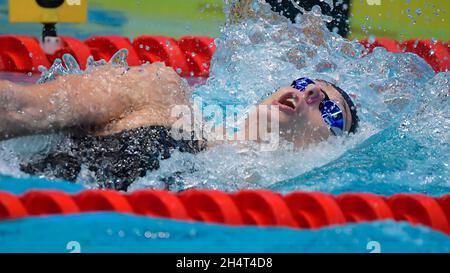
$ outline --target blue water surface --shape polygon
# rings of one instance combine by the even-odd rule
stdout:
[[[325,228],[318,231],[296,230],[285,228],[227,227],[224,226],[182,222],[111,213],[96,213],[82,215],[33,218],[2,222],[0,226],[0,252],[47,252],[68,253],[67,244],[74,241],[80,244],[82,252],[112,252],[183,253],[226,252],[249,253],[255,252],[270,253],[288,253],[311,252],[317,253],[342,252],[370,253],[372,249],[368,247],[369,242],[379,242],[382,252],[450,252],[450,237],[423,227],[413,227],[406,223],[381,222],[369,224],[350,225],[341,227]]]

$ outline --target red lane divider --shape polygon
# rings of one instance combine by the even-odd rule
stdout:
[[[311,193],[305,192],[295,192],[287,195],[284,199],[288,206],[292,215],[297,223],[297,226],[301,228],[310,228],[315,229],[332,225],[345,224],[345,219],[342,211],[332,196],[328,194],[316,192]]]
[[[2,220],[19,218],[26,217],[28,214],[23,204],[20,199],[16,196],[7,192],[1,192],[0,190],[0,221]]]
[[[163,36],[150,36],[146,35],[135,38],[133,42],[133,46],[139,56],[142,64],[148,62],[152,63],[157,62],[164,62],[168,66],[173,68],[182,76],[190,76],[190,70],[183,52],[180,49],[176,40],[172,38]]]
[[[178,197],[174,194],[170,192],[166,191],[144,191],[135,192],[128,196],[128,200],[135,213],[148,216],[170,218],[182,220],[186,220],[190,219],[184,205]]]
[[[0,36],[0,71],[15,72],[36,72],[39,65],[49,67],[56,58],[60,58],[67,53],[73,55],[83,70],[86,66],[86,60],[91,54],[95,60],[105,59],[107,62],[119,49],[126,48],[129,52],[128,65],[135,66],[148,62],[162,62],[171,67],[184,77],[192,76],[203,77],[208,77],[212,58],[216,49],[214,38],[202,36],[187,36],[177,40],[169,37],[145,35],[135,38],[132,44],[128,38],[120,36],[94,36],[83,42],[74,38],[62,36],[63,47],[54,54],[48,56],[43,52],[37,39],[33,37],[8,35],[10,36]],[[437,72],[450,70],[450,47],[449,42],[437,42],[429,40],[409,40],[402,43],[386,38],[377,38],[370,42],[366,39],[360,41],[371,53],[375,47],[383,47],[392,52],[413,52],[425,59],[433,68]]]
[[[450,234],[450,227],[445,214],[443,210],[435,199],[424,195],[414,194],[398,194],[388,198],[388,203],[394,214],[394,218],[399,221],[407,221],[413,224],[422,224],[447,233]]]
[[[31,191],[22,196],[21,200],[30,215],[37,215],[60,214],[64,214],[77,213],[80,211],[77,205],[69,194],[59,191],[55,191],[48,190],[44,191]]]
[[[400,44],[398,41],[393,40],[385,38],[377,38],[371,43],[366,39],[362,40],[360,44],[364,45],[371,53],[375,47],[383,47],[388,51],[397,53],[402,52],[411,52],[416,54],[423,58],[427,62],[429,63],[436,72],[444,72],[450,70],[450,49],[448,43],[438,42],[434,42],[430,40],[422,40],[414,39],[408,40]]]
[[[209,37],[193,36],[185,36],[178,41],[178,45],[185,55],[186,60],[190,68],[194,75],[202,77],[208,77],[209,75],[210,64],[216,48],[213,38]]]
[[[438,199],[438,201],[447,217],[447,220],[450,225],[450,194]]]
[[[369,42],[368,38],[361,41],[359,42],[366,47],[369,51],[369,53],[373,51],[374,48],[378,47],[382,47],[389,51],[390,52],[398,53],[402,52],[400,45],[397,41],[386,38],[376,38],[373,42]]]
[[[75,58],[82,69],[86,69],[87,61],[88,57],[92,55],[90,48],[86,44],[79,40],[71,37],[65,36],[60,36],[61,40],[63,44],[63,48],[58,50],[52,55],[47,56],[50,62],[53,63],[56,58],[61,58],[65,54],[71,54]]]
[[[0,71],[17,72],[38,72],[38,67],[41,65],[48,67],[50,64],[38,41],[34,37],[20,36],[0,36]]]
[[[74,198],[79,207],[82,212],[107,211],[113,211],[123,213],[129,213],[134,212],[126,197],[118,192],[114,191],[99,191],[89,190],[74,196]]]
[[[184,204],[189,215],[194,220],[212,223],[219,223],[233,225],[237,225],[244,224],[239,210],[231,196],[225,193],[217,191],[186,191],[178,195]]]
[[[349,222],[357,222],[372,221],[389,219],[393,219],[393,214],[390,208],[383,197],[377,195],[365,193],[349,193],[338,196],[336,199],[345,216],[346,220]]]
[[[249,225],[266,226],[286,226],[295,227],[296,224],[288,207],[282,196],[278,193],[267,191],[242,191],[233,195],[235,201],[242,215],[245,224]]]
[[[450,70],[450,53],[447,47],[443,43],[439,42],[433,42],[429,40],[409,40],[402,43],[401,47],[406,51],[415,53],[421,57],[431,65],[435,71],[440,72]]]
[[[4,71],[7,70],[7,62],[5,59],[4,61],[2,57],[0,57],[0,71]]]
[[[91,50],[93,56],[95,60],[103,59],[109,61],[114,54],[119,50],[124,48],[128,50],[128,57],[127,61],[130,66],[136,66],[142,64],[136,52],[130,42],[128,38],[119,36],[93,36],[85,41],[85,43]]]
[[[421,224],[450,235],[450,195],[436,198],[418,194],[398,194],[387,198],[373,194],[365,193],[348,193],[337,196],[316,192],[294,192],[284,196],[275,192],[260,190],[248,190],[230,194],[218,191],[204,190],[192,190],[176,194],[170,192],[145,190],[128,194],[112,191],[88,190],[75,195],[70,195],[65,192],[45,190],[40,191],[32,190],[19,197],[6,192],[0,192],[0,220],[20,218],[30,216],[39,216],[87,212],[110,211],[181,220],[189,220],[234,225],[281,226],[299,228],[315,229],[332,225],[342,225],[348,223],[386,220],[407,221],[413,224]]]

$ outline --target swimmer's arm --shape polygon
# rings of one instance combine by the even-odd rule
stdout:
[[[110,82],[101,79],[93,80],[81,75],[71,75],[55,81],[41,85],[24,86],[5,81],[0,81],[0,140],[35,134],[48,134],[68,129],[95,126],[106,123],[125,112],[130,104],[129,97],[120,93],[121,89],[113,86]]]
[[[95,131],[114,121],[124,120],[128,117],[159,104],[165,109],[168,103],[177,104],[187,103],[188,92],[176,72],[160,63],[155,63],[151,65],[133,68],[125,74],[123,68],[110,66],[110,65],[99,67],[89,74],[85,75],[72,75],[61,77],[54,81],[40,85],[24,86],[5,81],[0,81],[0,140],[36,134],[47,134],[65,130]],[[154,123],[155,117],[162,125],[169,122],[165,118],[150,116],[141,118],[141,123],[150,125]],[[127,129],[128,123],[122,129]]]

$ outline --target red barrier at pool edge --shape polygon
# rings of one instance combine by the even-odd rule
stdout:
[[[127,63],[131,66],[136,66],[142,64],[137,54],[128,38],[120,36],[93,36],[85,41],[85,43],[91,50],[93,56],[95,60],[103,59],[109,62],[113,55],[121,49],[128,49],[128,54]]]
[[[0,71],[15,72],[31,72],[38,73],[38,66],[42,65],[48,68],[54,60],[67,53],[72,54],[79,63],[81,68],[85,68],[87,58],[91,53],[96,60],[104,59],[108,61],[119,49],[125,48],[129,51],[128,64],[133,67],[148,62],[164,62],[184,77],[194,76],[199,77],[208,77],[212,57],[216,49],[214,38],[202,36],[185,36],[178,40],[169,37],[144,35],[136,38],[132,44],[127,37],[117,36],[94,36],[88,39],[84,43],[76,39],[65,36],[61,36],[64,46],[53,55],[46,56],[41,48],[37,39],[33,37],[8,35],[10,36],[0,36]],[[382,47],[391,52],[412,52],[417,54],[427,61],[436,72],[448,71],[450,67],[450,50],[448,42],[412,39],[401,43],[397,41],[385,38],[376,38],[371,44],[366,38],[360,42],[371,52],[376,47]]]
[[[146,35],[135,38],[133,42],[133,46],[136,51],[137,52],[142,63],[150,62],[151,63],[160,62],[164,62],[168,66],[172,67],[176,71],[178,71],[181,76],[190,76],[190,69],[185,58],[184,54],[178,46],[178,42],[174,39],[169,37],[161,36],[152,36]]]
[[[41,65],[47,67],[51,66],[38,41],[34,37],[22,36],[0,36],[0,55],[1,65],[0,69],[3,71],[14,72],[38,72],[38,67]]]
[[[436,72],[441,72],[445,71],[450,70],[450,53],[447,48],[443,43],[439,42],[435,42],[428,40],[420,40],[414,39],[403,42],[401,46],[404,51],[415,53],[424,59],[428,63],[431,65]]]
[[[90,48],[80,40],[71,37],[65,36],[59,36],[63,44],[63,47],[55,52],[53,55],[49,55],[47,56],[51,64],[57,58],[61,59],[64,54],[69,54],[73,56],[79,64],[81,69],[86,69],[87,61],[88,57],[92,55]]]
[[[195,76],[202,77],[208,77],[211,61],[215,51],[216,47],[214,43],[214,39],[210,37],[196,36],[185,36],[178,40],[178,44],[185,56],[188,66]]]

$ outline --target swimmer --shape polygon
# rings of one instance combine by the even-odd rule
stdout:
[[[6,81],[0,81],[0,141],[30,135],[60,133],[67,134],[70,140],[69,144],[61,145],[49,154],[22,164],[21,169],[28,174],[39,175],[50,173],[56,178],[72,181],[76,180],[84,165],[94,174],[101,187],[124,190],[139,177],[144,177],[147,171],[159,169],[160,160],[169,158],[173,151],[198,153],[217,143],[203,139],[196,139],[192,133],[191,138],[180,140],[172,137],[173,126],[178,120],[172,116],[172,110],[175,106],[184,105],[192,108],[190,89],[174,70],[160,63],[126,69],[109,65],[97,67],[89,74],[65,76],[44,84],[34,85],[21,85]],[[299,148],[325,141],[331,137],[355,133],[358,126],[357,109],[349,95],[343,90],[335,85],[320,79],[294,78],[292,84],[281,88],[262,101],[259,106],[275,106],[279,120],[279,134],[282,139],[292,143]]]
[[[159,169],[159,159],[169,158],[172,150],[184,152],[199,153],[208,147],[205,140],[175,140],[169,131],[177,120],[171,116],[171,109],[177,105],[189,105],[190,99],[188,89],[175,71],[159,63],[155,63],[142,68],[132,68],[125,74],[120,73],[120,69],[111,66],[97,69],[89,75],[69,75],[41,85],[24,86],[5,81],[0,82],[0,139],[4,140],[28,135],[64,132],[71,136],[73,143],[68,152],[66,147],[34,162],[22,165],[22,171],[36,175],[52,171],[57,178],[74,181],[79,173],[83,164],[89,166],[89,170],[96,173],[97,180],[108,184],[104,187],[125,190],[136,178],[145,176],[146,171]],[[358,120],[355,106],[347,93],[336,86],[325,81],[301,78],[294,81],[291,86],[282,87],[259,104],[278,106],[280,136],[285,140],[294,143],[296,147],[302,147],[324,141],[333,136],[353,133],[357,130]]]

